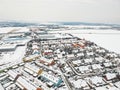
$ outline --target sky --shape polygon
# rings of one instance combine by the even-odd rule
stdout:
[[[19,21],[36,22],[51,22],[49,21],[55,22],[53,21],[58,22],[64,21],[71,22],[84,22],[109,23],[120,24],[120,0],[0,0],[0,21]]]

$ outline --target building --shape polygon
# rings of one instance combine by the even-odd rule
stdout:
[[[90,88],[86,82],[85,80],[79,79],[75,81],[73,81],[73,85],[75,88],[75,90],[82,90],[82,88],[87,89],[85,90],[90,90]]]
[[[8,75],[12,78],[13,78],[16,83],[16,85],[22,89],[23,90],[38,90],[39,87],[35,86],[27,81],[26,79],[21,76],[17,73],[11,70],[9,72],[8,70]],[[16,79],[16,80],[15,81],[15,79]]]
[[[54,75],[50,74],[47,72],[43,71],[40,75],[40,77],[41,77],[48,80],[53,83],[53,86],[57,87],[62,83],[62,79]]]
[[[34,60],[35,59],[39,58],[40,56],[36,54],[32,55],[27,56],[29,57],[24,57],[23,60],[25,62],[29,62]]]
[[[24,66],[24,70],[33,75],[36,73],[37,75],[41,74],[42,71],[43,70],[36,67],[33,65],[29,64],[25,64]]]
[[[117,78],[115,73],[106,73],[105,75],[105,79],[109,81],[114,79]]]
[[[39,62],[49,66],[52,65],[56,64],[55,63],[54,59],[53,58],[49,59],[45,58],[46,57],[41,57],[39,61],[41,61]]]
[[[103,85],[107,84],[103,81],[102,77],[96,76],[92,76],[94,77],[89,78],[89,82],[91,86],[92,84],[92,87],[97,86]]]
[[[0,46],[0,51],[4,52],[5,51],[15,51],[16,47],[16,44],[4,44]]]

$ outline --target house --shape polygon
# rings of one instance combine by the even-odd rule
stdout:
[[[90,82],[93,86],[97,87],[96,86],[104,85],[105,83],[102,78],[103,77],[96,76],[91,77],[89,79],[89,84]]]
[[[93,63],[93,59],[91,58],[86,58],[88,59],[84,59],[85,63],[90,64],[88,63]]]
[[[84,55],[84,53],[80,52],[82,53],[77,53],[78,58],[79,57],[83,57]]]
[[[36,54],[32,55],[31,55],[23,58],[24,63],[25,62],[29,62],[34,60],[35,59],[39,58],[40,56]]]
[[[78,89],[76,90],[81,90],[81,88],[89,90],[90,88],[86,82],[85,80],[79,79],[75,81],[73,81],[73,85],[75,89],[75,90]]]
[[[82,73],[88,73],[93,71],[89,68],[91,66],[88,65],[86,66],[81,66],[79,67],[79,71]]]
[[[41,77],[48,80],[49,81],[53,83],[53,86],[57,87],[62,83],[62,79],[52,74],[50,74],[47,72],[43,71],[40,75],[39,77]]]
[[[105,62],[107,63],[103,63],[104,67],[107,67],[105,68],[110,67],[112,66],[112,63],[110,62]]]
[[[95,59],[96,61],[101,63],[105,61],[103,57],[95,57]]]
[[[46,55],[53,54],[53,51],[51,50],[44,50],[44,53],[42,54]]]
[[[35,72],[38,76],[42,71],[42,69],[40,69],[33,65],[29,64],[25,64],[24,67],[25,67],[24,70],[33,75],[34,75]]]
[[[19,88],[18,87],[18,86],[14,84],[9,85],[6,89],[7,90],[12,90],[10,89],[14,90],[21,89]]]
[[[17,86],[21,88],[23,90],[37,90],[37,88],[38,88],[40,87],[36,87],[30,83],[24,78],[22,77],[24,76],[18,76],[19,74],[14,71],[10,70],[9,69],[8,73],[10,77],[14,79]],[[15,79],[16,79],[17,80],[15,80]]]
[[[105,76],[105,78],[107,81],[112,80],[116,78],[116,74],[114,73],[106,73]]]
[[[74,54],[67,54],[67,58],[73,58],[74,56]]]
[[[72,62],[74,66],[79,66],[81,64],[81,60],[73,60]]]
[[[104,68],[99,64],[93,64],[92,67],[93,70],[97,72],[101,69]]]
[[[41,51],[39,51],[35,49],[36,50],[33,50],[32,54],[38,54],[39,56],[40,52]]]
[[[86,46],[82,43],[80,42],[78,43],[74,43],[71,45],[75,48],[84,48]]]
[[[95,54],[92,52],[87,52],[88,57],[89,56],[93,56]]]
[[[33,50],[36,49],[38,50],[39,49],[38,45],[32,45],[32,48]]]
[[[46,65],[54,65],[55,63],[55,62],[53,58],[49,59],[45,58],[46,57],[41,57],[39,61],[41,62],[39,63],[42,63]]]
[[[14,51],[16,49],[17,45],[18,44],[2,44],[4,45],[0,45],[0,51],[4,52],[7,51]]]
[[[101,54],[106,52],[105,51],[104,49],[103,49],[97,49],[96,52]]]
[[[108,56],[112,58],[115,57],[117,57],[117,54],[113,53],[109,53],[105,56],[107,57]]]

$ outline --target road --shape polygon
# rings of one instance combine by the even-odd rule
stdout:
[[[66,62],[68,65],[72,70],[75,74],[81,76],[82,78],[93,75],[100,74],[102,72],[92,73],[82,74],[77,72],[73,66],[67,61]]]
[[[58,70],[53,70],[55,69],[49,68],[49,67],[44,65],[40,63],[39,62],[39,65],[37,61],[34,62],[39,66],[42,66],[49,70],[51,70],[55,72],[60,74],[62,78],[62,79],[67,87],[69,89],[67,90],[72,90],[66,78],[62,72],[61,71],[59,67]]]
[[[60,68],[59,69],[59,70],[61,74],[62,79],[67,87],[69,89],[67,90],[72,90],[72,89],[69,84],[68,81],[62,72]]]
[[[78,73],[72,65],[67,61],[66,62],[75,74],[81,76],[82,78],[87,77],[92,75],[96,75],[104,73],[103,72],[103,70],[99,69],[99,71],[94,73],[90,73],[84,74]],[[107,69],[108,71],[113,70],[115,70],[120,69],[120,67],[118,67],[111,69]]]

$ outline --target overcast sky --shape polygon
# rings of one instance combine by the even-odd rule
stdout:
[[[40,22],[55,21],[72,21],[83,22],[87,22],[110,23],[115,23],[120,24],[120,0],[0,0],[0,21],[6,21],[10,20],[21,21]]]

